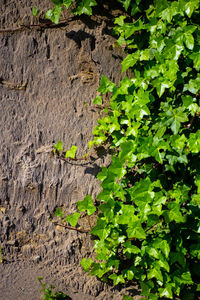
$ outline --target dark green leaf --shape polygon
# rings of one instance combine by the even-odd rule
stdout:
[[[55,216],[58,217],[62,218],[63,217],[63,213],[61,208],[57,208],[55,212]]]
[[[37,6],[33,6],[35,7],[32,9],[32,16],[37,17],[38,15],[38,10]]]

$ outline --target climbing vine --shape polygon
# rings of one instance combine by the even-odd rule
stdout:
[[[176,1],[158,0],[119,0],[126,13],[116,18],[113,30],[117,38],[117,42],[127,54],[122,63],[122,73],[130,68],[135,76],[122,78],[119,87],[103,75],[98,90],[99,94],[93,102],[97,105],[102,105],[102,94],[110,95],[109,107],[104,109],[105,116],[100,119],[93,133],[94,139],[89,142],[89,147],[108,144],[113,151],[112,162],[108,168],[103,167],[97,177],[101,183],[102,190],[97,197],[99,205],[94,205],[91,196],[87,195],[84,200],[77,203],[77,207],[80,212],[85,211],[91,216],[97,209],[99,213],[96,225],[92,228],[91,233],[94,237],[94,249],[96,253],[96,260],[83,258],[81,264],[86,272],[107,282],[112,281],[114,285],[126,285],[138,282],[141,288],[141,294],[149,299],[168,298],[172,300],[175,294],[183,299],[197,299],[197,294],[200,290],[200,184],[200,71],[200,0],[180,0]],[[98,4],[93,0],[74,1],[70,0],[53,0],[55,7],[45,15],[56,24],[59,20],[63,7],[69,8],[72,3],[75,14],[92,14],[92,7]],[[72,226],[76,226],[80,214],[76,212],[74,215],[68,216],[67,220]],[[76,146],[66,152],[66,158],[75,158]],[[63,150],[61,141],[55,147],[55,151]],[[123,299],[133,299],[130,294]]]

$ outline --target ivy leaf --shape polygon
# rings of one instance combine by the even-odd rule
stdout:
[[[184,41],[188,49],[193,50],[194,46],[194,38],[192,34],[190,33],[186,33],[188,32],[184,33]]]
[[[63,151],[63,145],[62,141],[58,141],[58,142],[55,146],[54,144],[54,148],[53,152],[56,153],[56,151],[61,152]]]
[[[181,223],[186,221],[186,217],[183,216],[180,211],[180,206],[179,204],[174,202],[170,202],[168,205],[168,209],[170,210],[164,212],[163,214],[167,223],[170,222],[175,221],[177,223]]]
[[[119,17],[115,18],[114,24],[118,24],[119,26],[123,26],[124,25],[124,21],[126,18],[127,17],[122,15]]]
[[[123,246],[124,246],[123,253],[126,254],[126,253],[131,254],[136,254],[140,253],[140,250],[137,246],[133,245],[132,245],[131,241],[126,241],[128,242],[125,242]]]
[[[98,3],[94,0],[81,0],[81,2],[79,2],[78,7],[74,10],[74,14],[77,15],[85,14],[87,15],[91,15],[92,13],[92,8],[90,7],[98,5],[96,4]]]
[[[99,208],[104,214],[105,217],[108,218],[112,218],[113,216],[113,210],[115,205],[115,201],[113,199],[109,199],[107,202],[100,205]]]
[[[122,72],[124,72],[129,68],[134,66],[138,60],[139,58],[139,52],[137,52],[133,54],[128,54],[124,60],[123,59],[122,66]]]
[[[127,11],[131,3],[131,0],[124,0],[123,3],[123,5],[126,11]]]
[[[173,299],[172,286],[171,284],[167,283],[165,286],[165,288],[162,288],[158,289],[160,294],[160,297],[165,297],[171,299]]]
[[[62,6],[60,5],[55,5],[53,9],[54,10],[48,10],[45,15],[45,18],[50,19],[53,23],[58,24],[59,20],[60,20],[60,16],[62,11]]]
[[[142,293],[140,293],[144,296],[149,296],[150,292],[154,287],[154,285],[153,281],[150,280],[145,282],[140,282],[141,287],[142,289]]]
[[[191,133],[188,140],[188,144],[189,150],[193,153],[199,153],[200,151],[200,130],[199,130],[195,133]]]
[[[96,226],[91,230],[91,234],[98,236],[100,239],[101,240],[107,239],[106,238],[109,234],[110,233],[110,229],[107,225],[107,221],[100,219],[98,219],[97,222]]]
[[[198,49],[198,52],[193,52],[190,56],[190,57],[193,61],[194,68],[196,68],[199,72],[200,66],[200,49]]]
[[[166,241],[168,240],[162,239],[157,238],[153,243],[153,247],[160,249],[165,256],[167,258],[168,258],[170,251],[170,247],[168,242]]]
[[[149,178],[147,177],[146,179],[142,179],[131,188],[129,190],[131,197],[137,206],[142,210],[143,210],[148,202],[153,198],[154,194],[152,193],[151,182]],[[145,198],[145,202],[144,200]]]
[[[74,0],[63,0],[63,5],[68,9],[71,5]]]
[[[87,213],[89,216],[93,214],[96,210],[96,209],[93,203],[92,199],[90,195],[87,195],[84,199],[83,201],[79,201],[77,202],[77,206],[79,210],[79,211],[84,212],[82,211],[87,211]]]
[[[104,94],[108,92],[112,92],[115,85],[115,84],[110,81],[106,76],[102,75],[99,88],[98,87],[98,92],[100,92]]]
[[[159,268],[152,268],[154,269],[150,269],[147,273],[147,278],[149,279],[156,278],[154,279],[161,281],[159,282],[163,282],[163,278],[162,273]]]
[[[80,213],[76,212],[72,215],[68,215],[65,219],[68,223],[69,222],[71,226],[75,227],[77,224],[78,220],[80,216]]]
[[[165,89],[170,87],[170,83],[168,81],[161,78],[156,78],[158,79],[155,79],[152,83],[156,88],[157,93],[160,98],[164,93],[165,91]]]
[[[62,209],[61,208],[57,208],[55,212],[55,216],[61,218],[62,220],[63,214]]]
[[[65,156],[66,158],[70,158],[74,159],[75,158],[76,150],[79,148],[73,145],[70,150],[67,150]]]
[[[91,267],[93,262],[91,258],[88,259],[84,258],[80,261],[82,262],[80,263],[84,270],[87,272],[89,271]]]
[[[128,227],[127,232],[128,238],[145,239],[146,239],[146,235],[144,230],[141,225],[140,221],[135,221],[137,222],[130,223],[130,225]]]
[[[99,172],[97,176],[98,180],[102,181],[101,182],[105,180],[107,176],[108,172],[108,169],[104,167],[103,166],[100,172]]]
[[[37,17],[39,12],[38,13],[38,9],[37,6],[34,6],[32,10],[32,16]]]
[[[133,297],[127,295],[123,295],[123,300],[133,300]]]
[[[184,112],[185,108],[183,107],[179,107],[179,108],[171,110],[171,109],[168,110],[167,115],[169,119],[168,120],[169,125],[171,122],[171,129],[172,131],[175,135],[178,134],[179,130],[181,126],[181,123],[187,122],[188,120],[187,114]]]
[[[199,7],[199,3],[198,0],[191,0],[193,1],[188,1],[185,5],[185,12],[189,18],[191,17],[195,9],[197,9]]]
[[[191,273],[188,271],[181,273],[180,273],[179,269],[176,273],[175,271],[175,275],[173,279],[176,283],[181,284],[193,284],[193,279],[192,281]]]
[[[98,95],[97,97],[96,95],[96,97],[93,101],[94,104],[97,105],[102,105],[102,97]]]
[[[184,93],[186,91],[192,92],[191,93],[196,95],[197,93],[200,89],[200,74],[198,73],[196,78],[195,79],[191,79],[188,84],[187,82],[184,86],[184,90],[183,88]]]
[[[118,285],[120,283],[125,283],[125,281],[123,277],[123,275],[119,275],[119,276],[114,273],[115,274],[111,274],[108,278],[112,279],[113,280],[113,284],[116,285]]]

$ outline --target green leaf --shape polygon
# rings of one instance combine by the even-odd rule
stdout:
[[[190,133],[189,139],[188,140],[188,144],[189,150],[193,153],[199,153],[200,151],[200,130],[199,130],[195,133]]]
[[[193,1],[188,1],[185,5],[185,12],[189,18],[191,17],[195,9],[197,9],[199,6],[199,1],[197,0],[191,0]]]
[[[118,24],[119,26],[123,26],[124,25],[124,21],[126,18],[127,17],[122,15],[116,18],[115,19],[114,24]]]
[[[94,0],[81,0],[78,5],[74,11],[74,14],[77,15],[77,14],[79,15],[83,14],[90,15],[92,14],[92,6],[96,6],[97,4],[98,3]]]
[[[165,285],[165,288],[161,288],[157,290],[159,290],[160,297],[165,297],[171,299],[173,299],[172,284],[168,283]]]
[[[63,5],[68,9],[71,5],[74,0],[63,0]]]
[[[125,283],[125,281],[122,275],[117,276],[116,274],[112,274],[107,278],[109,278],[113,280],[113,284],[116,285],[118,285],[120,283]]]
[[[74,159],[76,154],[76,150],[79,148],[73,145],[70,150],[67,150],[65,156],[65,158],[70,158]]]
[[[133,300],[133,297],[131,297],[127,295],[123,295],[123,300]]]
[[[112,92],[114,87],[115,87],[115,84],[110,81],[106,76],[102,75],[99,88],[98,87],[98,92],[100,92],[104,94],[108,92]]]
[[[198,52],[193,52],[190,56],[190,57],[193,61],[194,68],[196,68],[199,72],[200,66],[200,49],[198,49]]]
[[[122,65],[122,72],[124,72],[131,67],[133,67],[135,65],[139,58],[139,51],[138,53],[136,52],[137,53],[127,55],[125,59],[123,60]]]
[[[188,49],[193,50],[194,46],[194,38],[192,34],[190,33],[184,33],[184,41]]]
[[[147,273],[147,278],[149,279],[156,278],[154,279],[161,281],[159,282],[163,282],[163,278],[162,273],[159,269],[160,268],[152,268],[154,269],[150,269]]]
[[[37,17],[39,12],[38,13],[38,9],[37,6],[34,6],[32,10],[32,16]]]
[[[126,254],[126,253],[131,254],[136,254],[140,253],[140,250],[137,246],[133,245],[132,245],[131,241],[128,241],[124,243],[123,246],[124,246],[123,253]]]
[[[109,199],[107,202],[100,205],[99,208],[104,214],[105,217],[108,218],[112,218],[114,214],[113,211],[113,210],[115,206],[115,201],[113,199]]]
[[[53,9],[54,10],[48,10],[45,15],[45,18],[50,19],[53,23],[58,24],[59,20],[60,20],[60,16],[62,11],[62,6],[60,5],[55,5]]]
[[[102,105],[102,97],[100,96],[96,96],[96,97],[93,101],[94,104],[97,105]]]
[[[127,232],[128,238],[132,238],[141,239],[141,240],[146,239],[146,235],[144,230],[141,225],[140,221],[138,221],[131,223],[128,227]]]
[[[87,272],[89,271],[91,267],[93,262],[91,258],[88,259],[84,258],[80,261],[82,262],[80,263],[84,270]]]
[[[58,142],[55,146],[54,144],[54,148],[53,152],[56,153],[56,151],[60,152],[63,151],[63,145],[62,141],[58,141]]]
[[[142,293],[140,293],[144,296],[149,296],[149,295],[151,291],[154,287],[154,285],[153,281],[150,280],[145,282],[140,282],[140,287],[141,285]]]
[[[180,210],[180,206],[179,204],[174,202],[170,202],[168,205],[168,209],[170,210],[164,212],[164,214],[163,214],[167,223],[170,222],[175,221],[177,223],[181,223],[186,221],[186,217],[182,215]]]
[[[173,280],[180,285],[181,284],[187,284],[185,285],[193,284],[193,282],[190,271],[183,272],[183,273],[178,270],[177,271],[175,274],[177,275],[173,277]]]
[[[72,215],[68,215],[65,219],[68,223],[69,222],[71,226],[75,227],[77,224],[78,220],[80,216],[80,213],[76,212]]]
[[[124,0],[123,3],[123,5],[126,11],[127,11],[131,3],[131,0]]]
[[[165,256],[167,258],[168,258],[170,251],[170,247],[168,242],[166,241],[168,240],[162,239],[157,238],[153,243],[153,246],[156,248],[160,249]]]
[[[61,208],[57,208],[55,212],[55,216],[58,217],[62,218],[63,217],[63,213]]]
[[[89,216],[93,214],[96,210],[96,208],[93,203],[92,199],[90,195],[87,195],[84,199],[83,201],[79,201],[77,202],[77,206],[79,210],[79,211],[84,212],[82,211],[87,211],[87,213]]]
[[[107,221],[101,219],[97,219],[97,223],[95,227],[93,227],[92,231],[91,229],[91,234],[98,236],[101,239],[99,240],[103,240],[107,238],[106,237],[109,235],[110,231],[110,228],[106,225],[108,224]]]

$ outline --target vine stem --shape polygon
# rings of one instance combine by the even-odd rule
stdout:
[[[62,20],[57,24],[55,24],[51,22],[47,22],[43,24],[41,23],[37,24],[33,24],[23,25],[23,24],[18,27],[14,28],[6,28],[4,29],[0,28],[0,33],[14,32],[19,31],[29,30],[36,27],[43,28],[58,28],[62,26],[66,26],[69,22],[70,21],[74,19],[72,18],[67,19]]]
[[[53,222],[55,225],[63,227],[70,230],[74,230],[82,233],[88,233],[91,231],[88,230],[80,229],[66,225],[56,222]]]

